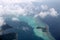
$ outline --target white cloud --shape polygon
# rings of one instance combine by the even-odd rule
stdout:
[[[49,15],[49,12],[40,12],[39,15],[41,18],[44,18]]]
[[[17,16],[24,15],[22,16],[31,15],[33,14],[38,12],[34,12],[35,8],[36,8],[32,2],[37,2],[37,1],[41,2],[42,1],[46,1],[44,0],[0,0],[0,17],[6,15],[12,15]],[[46,5],[41,5],[42,11],[38,14],[34,16],[37,17],[39,15],[39,16],[44,18],[44,17],[48,16],[48,15],[56,17],[54,16],[58,16],[58,15],[57,11],[53,8],[50,8]],[[23,3],[23,6],[26,2],[26,5],[23,7],[20,6],[20,3]],[[39,10],[39,6],[38,5],[38,9],[35,10]],[[43,10],[48,10],[46,11],[42,12],[44,11]],[[29,3],[27,3],[27,2],[28,2]],[[31,3],[31,4],[30,5],[30,3]],[[51,10],[52,10],[52,11],[51,12]]]
[[[47,16],[57,17],[59,15],[57,11],[56,12],[55,8],[50,8],[46,5],[41,5],[41,8],[44,10],[40,10],[42,11],[38,14],[33,17],[41,16],[39,17],[44,18]],[[47,10],[46,11],[46,9],[47,9]]]
[[[0,17],[0,28],[1,26],[6,24],[3,18],[4,17]]]
[[[0,0],[1,3],[9,4],[16,3],[23,3],[26,2],[24,3],[28,2],[32,2],[36,0]]]
[[[47,1],[49,0],[36,0],[36,2],[38,2],[42,3]]]
[[[0,0],[0,4],[9,4],[20,3],[26,3],[37,2],[43,2],[48,0]]]
[[[14,18],[13,16],[12,21],[19,21],[19,19],[15,17]]]
[[[43,10],[47,10],[48,8],[48,6],[46,5],[41,5],[41,7]]]
[[[17,15],[15,16],[19,15],[23,15],[25,11],[25,9],[24,9],[19,6],[16,6],[12,5],[14,6],[9,5],[5,5],[7,6],[0,5],[0,16],[7,15]]]
[[[59,14],[57,12],[54,8],[50,8],[49,12],[50,10],[50,15],[53,16],[58,16]]]
[[[34,13],[33,9],[35,8],[33,4],[31,3],[33,2],[37,2],[37,1],[41,2],[42,1],[46,1],[44,0],[0,0],[0,16],[9,15],[13,15],[18,16],[22,15],[25,16],[30,13]],[[21,7],[20,4],[22,3],[26,4],[25,3],[29,5],[24,6],[24,8]]]
[[[23,27],[22,30],[26,32],[27,31],[29,31],[29,28],[27,27]]]
[[[40,14],[35,14],[34,17],[35,18]]]
[[[3,15],[15,15],[15,16],[19,16],[20,15],[26,16],[27,14],[26,10],[29,10],[26,7],[28,7],[28,5],[27,5],[23,8],[19,4],[21,3],[26,3],[27,4],[28,3],[30,5],[30,3],[31,3],[36,0],[0,0],[0,16],[3,16]],[[18,4],[16,4],[17,2]],[[16,5],[15,4],[16,4]],[[31,6],[32,6],[32,5]],[[26,13],[25,12],[26,12]]]

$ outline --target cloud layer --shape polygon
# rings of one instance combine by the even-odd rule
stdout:
[[[36,15],[38,16],[35,17],[40,16],[42,18],[44,18],[48,16],[57,17],[59,15],[57,11],[56,12],[55,8],[50,8],[46,5],[41,5],[41,9],[42,8],[40,13]]]
[[[3,17],[3,18],[0,18],[0,26],[4,25],[3,24],[4,22],[5,24],[4,19],[2,19],[7,16],[9,17],[10,16],[15,16],[12,20],[16,21],[17,19],[18,21],[17,16],[18,18],[21,14],[22,16],[33,15],[34,17],[41,16],[39,17],[44,18],[48,16],[57,17],[59,15],[57,11],[56,12],[55,8],[49,8],[48,5],[42,5],[44,4],[36,6],[34,5],[37,5],[32,2],[37,2],[42,3],[40,2],[44,3],[43,2],[48,0],[0,0],[0,17]],[[40,8],[41,8],[41,9],[40,10]],[[16,17],[16,18],[15,19],[15,17]]]
[[[0,0],[0,16],[5,15],[10,15],[10,14],[14,15],[18,15],[25,14],[26,10],[25,12],[26,8],[22,8],[20,5],[22,2],[22,5],[28,4],[25,2],[28,2],[30,4],[34,1],[36,0]],[[24,3],[26,4],[23,4]],[[26,6],[25,5],[25,7],[26,7]]]

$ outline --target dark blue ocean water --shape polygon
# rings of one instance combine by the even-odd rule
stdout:
[[[58,18],[50,17],[48,17],[43,20],[44,22],[48,24],[49,28],[49,30],[51,34],[56,40],[60,40],[60,16],[56,17]]]
[[[19,25],[15,24],[20,27],[17,27],[20,29],[18,29],[16,34],[17,34],[17,36],[15,35],[13,33],[12,33],[5,35],[4,34],[3,40],[13,40],[11,39],[15,38],[15,36],[16,36],[16,38],[16,39],[21,40],[42,40],[44,39],[35,35],[32,27],[26,23],[24,22],[17,22],[18,24]],[[12,26],[11,26],[6,24],[3,28],[2,26],[3,30],[5,30],[12,27],[13,26],[16,27],[13,22]],[[28,28],[28,31],[27,29],[23,30],[23,28]],[[9,31],[8,30],[8,32],[9,32]]]

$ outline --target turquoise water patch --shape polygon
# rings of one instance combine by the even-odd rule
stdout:
[[[37,20],[34,18],[32,17],[23,16],[19,17],[20,21],[23,21],[29,24],[33,29],[35,35],[44,39],[45,40],[55,40],[51,38],[53,37],[49,34],[48,33],[49,32],[45,32],[41,31],[44,29],[42,28],[46,28],[46,24],[42,22],[42,21],[37,19]],[[42,27],[38,29],[37,28],[37,27]],[[48,34],[49,35],[51,36],[49,38]]]
[[[24,34],[27,32],[28,33],[29,31],[28,32],[26,31],[27,29],[25,28],[25,26],[23,26],[24,24],[22,24],[22,26],[21,26],[21,24],[20,24],[22,22],[28,23],[24,25],[27,25],[28,24],[29,26],[32,27],[33,30],[30,30],[33,31],[33,35],[38,37],[44,39],[44,40],[55,40],[55,39],[53,39],[53,37],[50,34],[48,29],[48,27],[46,23],[42,22],[41,20],[29,16],[20,16],[20,17],[17,17],[19,19],[19,21],[12,21],[10,19],[8,21],[5,21],[11,26],[15,29],[18,35],[18,39],[20,39],[21,34],[20,34],[21,32]],[[23,31],[20,30],[23,30]],[[25,33],[24,30],[25,30]],[[40,39],[37,39],[40,40]],[[21,28],[21,27],[23,27]],[[23,36],[24,37],[24,35]],[[24,27],[24,28],[23,28]],[[28,28],[28,27],[27,27]],[[23,29],[22,28],[23,28]],[[29,30],[29,29],[28,29]],[[23,32],[24,32],[24,33]]]
[[[29,26],[30,24],[32,28],[34,28],[38,26],[36,23],[35,19],[31,17],[27,17],[23,16],[18,18],[21,20],[19,21],[23,21],[29,24]]]

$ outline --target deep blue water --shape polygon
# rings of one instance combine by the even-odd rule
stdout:
[[[50,17],[48,17],[43,20],[44,22],[48,24],[49,28],[49,30],[51,34],[56,40],[60,40],[60,16],[56,17],[58,18]]]
[[[17,35],[18,33],[17,38],[16,35],[16,34],[11,33],[3,36],[3,40],[12,40],[12,39],[16,37],[17,39],[20,40],[42,40],[44,39],[35,35],[32,27],[26,23],[24,22],[18,22],[19,28],[21,29],[17,30]],[[15,27],[13,24],[15,23],[13,23],[12,26],[10,26],[6,24],[6,25],[1,28],[4,30],[11,28],[13,25]],[[25,27],[23,28],[28,28],[28,31],[27,29],[23,30],[22,28]]]

